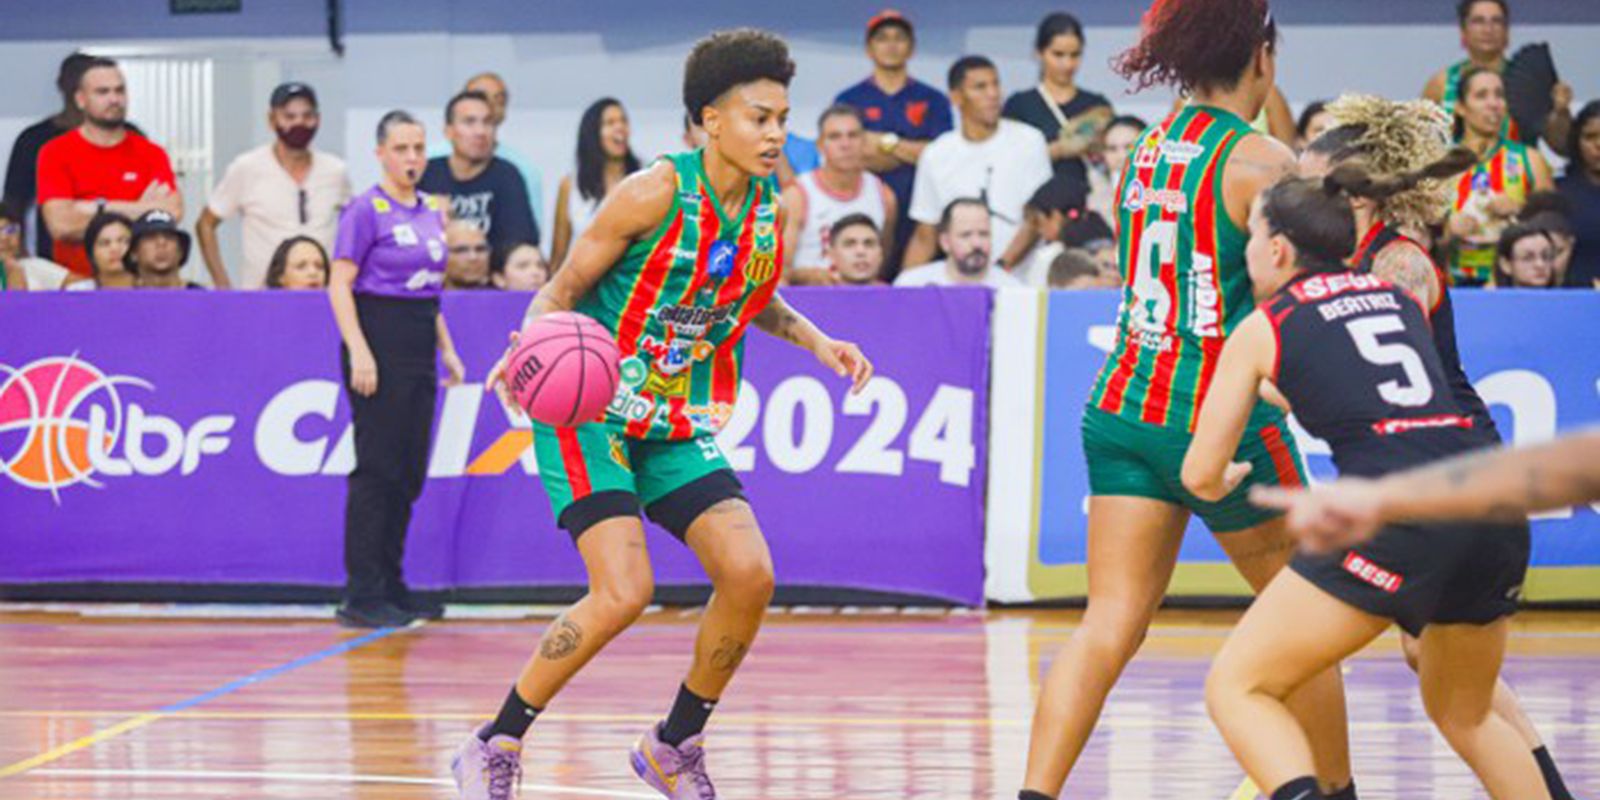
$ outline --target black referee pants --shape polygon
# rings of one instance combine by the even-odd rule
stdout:
[[[402,574],[402,562],[413,505],[422,492],[426,476],[438,387],[435,355],[437,302],[422,300],[399,300],[356,295],[358,316],[377,363],[378,389],[372,396],[364,397],[351,390],[349,352],[341,348],[342,371],[352,411],[356,465],[348,479],[344,557],[347,576],[345,603],[368,609],[384,602],[401,603],[408,592]]]

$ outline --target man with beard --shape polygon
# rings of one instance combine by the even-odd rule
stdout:
[[[902,271],[893,284],[899,287],[952,286],[986,286],[992,288],[1022,287],[1022,283],[1007,272],[995,266],[992,255],[990,213],[985,203],[975,198],[968,197],[955,199],[945,207],[936,227],[939,247],[947,254],[947,259]]]
[[[38,166],[38,198],[47,227],[54,240],[53,260],[85,278],[93,275],[82,241],[85,230],[95,215],[108,210],[134,219],[151,210],[162,210],[180,220],[185,207],[166,151],[126,126],[127,94],[124,78],[115,61],[98,57],[87,64],[77,84],[74,101],[84,118],[80,127],[49,142],[40,151]]]
[[[481,92],[465,91],[454,96],[447,105],[445,134],[452,147],[451,155],[430,158],[417,185],[422,191],[450,198],[450,219],[472,222],[487,235],[490,247],[504,249],[521,242],[538,242],[538,234],[523,176],[516,166],[496,155],[494,112],[490,99]]]
[[[232,162],[211,195],[195,227],[201,254],[218,289],[232,286],[218,243],[217,228],[225,218],[242,216],[242,264],[237,285],[247,289],[262,289],[273,253],[281,242],[299,236],[310,236],[327,249],[332,249],[340,209],[352,195],[346,165],[340,157],[310,148],[320,122],[316,93],[307,83],[291,82],[279,85],[271,94],[267,120],[276,140],[242,154]]]

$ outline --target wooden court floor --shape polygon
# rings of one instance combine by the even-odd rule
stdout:
[[[545,622],[541,620],[450,621],[360,636],[321,621],[107,619],[0,606],[0,799],[165,800],[176,798],[451,798],[448,755],[478,720],[494,711]],[[1036,678],[1078,618],[1075,611],[835,614],[777,610],[711,723],[707,759],[722,796],[735,800],[802,798],[1014,798],[1022,771]],[[1229,612],[1165,612],[1118,689],[1064,796],[1078,798],[1242,800],[1254,796],[1205,716],[1201,691],[1206,665],[1235,617]],[[650,614],[602,655],[535,724],[525,762],[524,798],[651,798],[628,770],[626,752],[634,737],[664,712],[686,665],[697,612],[669,609]],[[1474,779],[1429,726],[1392,634],[1346,664],[1357,782],[1366,798],[1482,798]],[[1580,798],[1600,798],[1600,614],[1530,613],[1519,617],[1506,672]]]

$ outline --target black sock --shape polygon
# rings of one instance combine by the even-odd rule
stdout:
[[[1018,800],[1053,800],[1055,799],[1041,792],[1026,789],[1019,792],[1018,796]]]
[[[717,701],[700,697],[688,689],[686,685],[681,685],[669,715],[660,730],[659,739],[675,748],[685,740],[703,731]]]
[[[480,732],[480,738],[486,741],[497,735],[506,735],[519,739],[523,737],[542,709],[533,707],[524,700],[513,686],[498,715],[488,728]]]
[[[1355,785],[1353,780],[1342,789],[1330,795],[1327,795],[1327,800],[1358,800]]]
[[[1552,800],[1576,800],[1565,783],[1551,755],[1545,746],[1541,746],[1532,751],[1537,762]]]
[[[1270,800],[1325,800],[1325,796],[1321,793],[1319,785],[1314,776],[1305,776],[1291,781],[1277,788],[1271,795]]]

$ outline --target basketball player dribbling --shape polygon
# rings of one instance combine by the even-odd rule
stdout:
[[[573,310],[596,319],[615,336],[622,355],[622,385],[603,420],[564,429],[533,423],[539,471],[559,525],[573,537],[589,575],[589,592],[550,625],[495,718],[462,744],[451,768],[466,800],[506,800],[515,796],[521,773],[520,752],[530,726],[566,683],[612,639],[638,618],[652,598],[653,582],[640,511],[687,545],[705,568],[715,590],[702,617],[689,670],[665,721],[646,730],[631,753],[632,769],[665,798],[708,800],[717,796],[705,770],[702,729],[756,636],[775,583],[769,549],[736,477],[713,438],[732,413],[739,385],[744,333],[750,324],[814,353],[823,365],[851,379],[859,392],[873,371],[856,345],[829,337],[776,295],[783,257],[778,186],[774,176],[784,140],[793,63],[782,39],[749,29],[716,33],[697,43],[685,63],[685,109],[709,137],[702,150],[671,155],[625,180],[607,198],[549,285],[535,299],[524,322],[553,311]],[[506,402],[503,358],[488,379]]]

